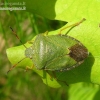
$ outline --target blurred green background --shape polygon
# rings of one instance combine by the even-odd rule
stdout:
[[[16,31],[19,37],[23,42],[24,43],[30,40],[36,35],[40,33],[43,33],[48,30],[48,31],[55,30],[61,27],[67,23],[65,22],[53,20],[49,20],[38,15],[33,14],[25,11],[0,11],[0,100],[99,100],[100,96],[99,97],[100,92],[99,87],[98,85],[94,85],[89,83],[80,83],[74,84],[68,87],[67,86],[56,89],[49,87],[44,84],[39,76],[34,72],[30,70],[26,71],[20,68],[16,68],[13,70],[8,74],[7,73],[7,72],[12,65],[10,63],[7,58],[6,53],[6,49],[11,47],[13,46],[20,45],[20,43],[18,39],[13,35],[9,27],[10,26]]]

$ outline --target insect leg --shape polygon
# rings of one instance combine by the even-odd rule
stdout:
[[[44,36],[48,35],[48,31],[44,32],[46,33],[43,33]]]
[[[34,40],[30,41],[29,41],[26,43],[33,44]]]
[[[54,79],[60,82],[62,82],[66,85],[69,86],[66,82],[61,80],[57,79],[56,74],[55,75],[54,70],[52,73],[54,77]]]
[[[50,76],[51,81],[53,78],[57,81],[61,82],[68,86],[69,86],[65,81],[59,80],[56,76],[55,72],[53,70],[50,74],[50,72],[46,70],[46,71]]]
[[[60,35],[62,31],[66,29],[71,27],[72,28],[79,25],[80,24],[87,19],[83,18],[82,20],[76,23],[65,27],[60,30]],[[67,33],[68,33],[68,32],[67,31]]]
[[[34,66],[29,67],[31,66],[26,66],[25,72],[27,72],[29,70],[34,68]]]

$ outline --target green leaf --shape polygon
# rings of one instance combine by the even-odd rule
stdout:
[[[21,7],[25,6],[26,7],[26,11],[27,11],[38,14],[42,16],[46,17],[50,19],[54,19],[61,20],[69,22],[71,21],[72,22],[74,20],[85,18],[92,21],[100,22],[100,1],[98,0],[38,0],[40,1],[36,0],[24,0],[25,4],[26,5],[20,5],[22,6],[18,5]],[[8,2],[15,2],[13,3],[17,2],[21,3],[22,2],[23,4],[23,0],[8,0]]]
[[[77,39],[84,44],[87,48],[89,52],[90,53],[88,58],[85,60],[83,64],[82,64],[78,67],[69,71],[61,72],[55,72],[56,78],[55,80],[54,77],[52,74],[51,76],[44,71],[36,70],[35,67],[30,59],[26,59],[24,60],[19,64],[16,66],[20,66],[24,68],[27,66],[29,66],[29,68],[34,67],[33,70],[41,76],[43,80],[43,82],[49,86],[54,87],[54,88],[59,87],[65,85],[65,81],[67,84],[71,84],[79,82],[92,82],[98,84],[100,84],[100,52],[100,43],[99,39],[100,35],[100,28],[98,27],[98,23],[91,22],[87,20],[80,24],[79,26],[75,27],[69,31],[68,35],[69,35]],[[7,53],[8,59],[12,62],[10,63],[15,64],[23,58],[24,58],[24,56],[25,48],[22,46],[17,46],[19,47],[14,47],[7,49]],[[56,34],[58,34],[60,30],[56,30],[56,31],[49,32],[49,35]],[[70,29],[67,29],[62,32],[63,34],[67,32]],[[27,47],[30,46],[28,43],[26,45]],[[61,81],[57,81],[56,79],[60,80]],[[70,25],[72,24],[71,22]],[[73,23],[75,23],[74,21]]]
[[[99,94],[99,97],[98,96],[95,96],[96,93],[98,92],[99,89],[99,86],[98,85],[89,84],[89,83],[77,83],[77,84],[74,84],[70,86],[68,93],[69,94],[69,99],[68,100],[99,100],[100,97],[100,94]],[[77,87],[77,88],[76,88]],[[99,93],[100,93],[100,92]]]
[[[26,11],[33,12],[31,13],[36,13],[40,15],[44,16],[50,19],[54,19],[61,20],[74,23],[76,20],[79,21],[79,19],[86,18],[87,20],[79,26],[71,30],[68,35],[74,37],[82,42],[88,49],[88,50],[90,53],[89,57],[87,58],[83,64],[76,68],[72,70],[65,72],[55,72],[57,78],[60,80],[62,80],[57,82],[55,79],[52,79],[51,81],[50,75],[49,75],[43,71],[39,71],[35,69],[34,70],[43,78],[43,82],[44,82],[50,86],[55,87],[59,87],[59,86],[64,84],[64,82],[60,82],[62,81],[66,81],[67,84],[70,84],[78,82],[92,82],[98,84],[100,84],[100,61],[100,43],[99,39],[100,35],[99,36],[100,30],[99,26],[100,18],[100,1],[98,0],[80,0],[39,0],[29,0],[31,1],[24,0],[26,8]],[[24,57],[24,53],[25,49],[23,46],[18,46],[20,47],[14,47],[7,50],[7,55],[10,61],[14,64],[16,63]],[[17,65],[25,68],[25,66],[29,66],[29,67],[33,65],[31,60],[29,59],[25,59],[19,64]],[[10,2],[23,2],[23,0],[7,0]],[[57,31],[49,32],[49,34],[56,34],[60,31],[58,29]],[[64,32],[67,31],[66,29]]]

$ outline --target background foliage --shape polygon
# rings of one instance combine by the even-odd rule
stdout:
[[[53,21],[49,20],[45,18],[34,14],[35,13],[46,17],[52,19],[57,19],[73,23],[80,20],[80,19],[85,18],[88,20],[82,24],[79,28],[75,28],[75,29],[71,31],[70,35],[73,36],[81,41],[92,53],[94,59],[95,57],[95,65],[92,60],[93,65],[90,74],[85,74],[84,75],[89,78],[86,79],[85,77],[85,81],[88,82],[91,80],[95,83],[99,84],[100,80],[99,73],[99,56],[99,45],[99,28],[97,27],[99,23],[99,12],[97,16],[96,11],[97,10],[92,10],[94,7],[93,3],[98,5],[98,1],[90,1],[81,3],[81,6],[76,6],[79,5],[78,0],[76,0],[74,3],[73,0],[66,2],[66,0],[61,0],[63,1],[57,0],[52,0],[48,2],[45,0],[44,1],[40,0],[40,2],[34,1],[29,2],[26,0],[26,6],[28,9],[26,10],[33,13],[29,13],[24,11],[11,11],[13,12],[5,11],[1,11],[0,14],[0,40],[1,44],[0,49],[0,69],[1,67],[0,74],[0,99],[3,100],[28,100],[26,99],[35,100],[45,99],[49,100],[54,99],[61,100],[62,98],[65,100],[73,100],[73,98],[77,100],[99,100],[99,95],[100,91],[98,85],[94,85],[90,83],[76,83],[77,78],[74,79],[71,77],[67,78],[75,82],[76,84],[71,85],[68,87],[66,86],[56,89],[51,88],[43,84],[41,78],[36,74],[33,71],[29,70],[28,72],[24,72],[24,70],[19,68],[20,69],[17,68],[12,71],[7,75],[5,74],[12,65],[9,63],[5,53],[6,49],[15,45],[19,45],[19,41],[11,34],[11,29],[10,31],[9,26],[13,26],[20,38],[23,42],[24,43],[27,41],[32,39],[36,34],[45,32],[46,30],[51,31],[51,30],[55,30],[61,27],[65,24],[65,22]],[[77,71],[73,71],[76,76],[80,76],[80,78],[78,78],[83,80],[84,76],[82,78],[83,73],[82,75],[80,71],[81,70],[75,69]],[[90,17],[91,14],[91,10],[93,14],[94,13],[95,16]],[[85,9],[88,5],[88,14],[86,14],[87,10]],[[93,45],[89,45],[91,41]],[[76,7],[83,7],[81,8],[74,8]],[[69,7],[64,4],[70,5]],[[97,6],[97,9],[99,9],[99,6]],[[88,69],[86,68],[83,72],[85,73],[84,71]],[[63,6],[64,10],[61,7]],[[52,31],[55,32],[59,32],[57,31]],[[44,10],[47,9],[48,7],[48,10]],[[16,0],[14,0],[15,3]],[[88,4],[87,6],[85,5]],[[86,38],[89,37],[88,39]]]

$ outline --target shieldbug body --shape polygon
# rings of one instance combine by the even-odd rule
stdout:
[[[70,70],[70,69],[75,67],[82,63],[87,56],[88,56],[88,52],[86,48],[86,47],[83,46],[82,43],[81,43],[77,40],[73,38],[66,35],[54,35],[44,36],[43,34],[39,34],[41,35],[38,35],[33,43],[32,47],[26,49],[25,52],[26,57],[27,57],[31,58],[36,68],[40,70],[46,70],[57,71],[61,71]]]
[[[28,48],[25,45],[26,49],[25,52],[25,56],[31,59],[32,59],[34,65],[37,69],[42,70],[60,71],[64,71],[69,70],[78,66],[82,63],[83,63],[85,58],[87,58],[88,54],[88,51],[86,47],[80,42],[76,39],[67,35],[68,34],[62,35],[63,34],[54,35],[50,35],[41,34],[37,35],[35,39],[32,43],[32,46]],[[82,22],[84,21],[84,19],[78,23],[74,24],[70,26],[67,26],[69,27],[73,26],[72,27],[76,26]],[[9,71],[14,67],[17,65],[15,64]],[[13,33],[15,34],[15,33],[12,28]],[[19,60],[18,64],[20,62]]]

